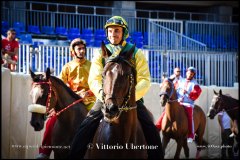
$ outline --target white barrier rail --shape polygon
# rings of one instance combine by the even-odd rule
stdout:
[[[44,129],[40,132],[35,132],[32,126],[31,127],[29,122],[31,118],[31,114],[28,111],[27,106],[32,103],[30,95],[29,95],[31,87],[32,82],[31,78],[29,74],[18,73],[14,73],[5,68],[2,68],[2,74],[1,72],[2,82],[2,97],[1,106],[2,122],[1,120],[2,127],[1,158],[6,159],[34,159],[38,152],[38,148],[41,144],[42,139],[43,137]],[[201,157],[214,158],[220,158],[221,152],[221,131],[216,116],[213,120],[207,119],[207,124],[205,129],[204,138],[211,146],[207,150],[203,150],[200,155]],[[224,94],[229,94],[233,97],[238,99],[239,96],[238,87],[229,87],[205,86],[201,86],[202,92],[196,103],[201,107],[206,115],[211,104],[211,100],[214,94],[213,90],[219,91],[221,88]],[[159,103],[159,83],[152,83],[151,87],[147,94],[144,97],[144,101],[146,106],[152,113],[154,117],[155,122],[159,117],[163,110]],[[176,143],[171,140],[166,150],[166,154],[165,158],[173,158],[175,153]],[[190,149],[190,158],[195,158],[196,150],[196,146],[193,142],[192,144],[188,144]],[[181,152],[180,158],[185,158],[183,152]]]

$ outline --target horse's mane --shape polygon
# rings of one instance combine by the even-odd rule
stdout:
[[[57,77],[53,76],[50,76],[50,79],[54,79],[53,80],[57,82],[55,83],[59,83],[57,84],[63,87],[63,88],[67,90],[67,91],[72,97],[77,99],[82,98],[80,96],[71,90],[72,89],[68,87],[62,80]]]
[[[226,95],[222,94],[223,97],[227,99],[227,100],[232,102],[239,103],[239,100],[232,97],[228,94],[224,94]]]

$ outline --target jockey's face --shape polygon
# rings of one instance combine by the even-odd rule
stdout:
[[[195,73],[190,71],[189,69],[186,74],[186,79],[190,80],[193,79],[193,78],[195,74]]]
[[[123,37],[123,28],[119,26],[110,26],[107,28],[108,34],[108,38],[111,43],[112,44],[117,45],[122,41]]]
[[[77,45],[74,47],[74,51],[77,58],[82,59],[84,58],[86,53],[85,46],[82,44],[78,44],[80,45]]]

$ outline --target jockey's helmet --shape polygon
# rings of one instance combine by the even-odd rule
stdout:
[[[70,45],[70,52],[73,57],[75,55],[74,51],[74,47],[77,45],[83,44],[85,48],[85,52],[86,50],[86,42],[83,40],[79,38],[75,38],[74,41],[73,39]],[[86,53],[85,54],[86,56]]]
[[[196,69],[195,68],[191,66],[191,67],[188,68],[187,71],[190,71],[194,73],[195,75],[196,73]]]
[[[129,34],[128,29],[128,25],[126,21],[123,17],[119,16],[114,16],[109,19],[107,21],[104,27],[106,31],[106,36],[107,34],[107,27],[112,26],[118,26],[123,27],[123,31],[124,33],[123,38],[124,40],[128,38]]]

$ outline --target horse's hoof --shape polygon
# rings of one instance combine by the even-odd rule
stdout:
[[[45,155],[47,154],[41,153],[38,155],[37,155],[35,159],[49,159],[49,156]]]

